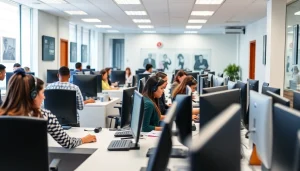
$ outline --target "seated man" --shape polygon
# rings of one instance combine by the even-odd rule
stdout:
[[[153,70],[153,68],[152,64],[147,64],[145,69],[147,70],[142,74],[151,74]]]
[[[78,74],[76,73],[80,73],[83,74],[82,69],[82,63],[78,62],[75,64],[75,66],[76,70],[72,71],[70,77],[70,83],[73,83],[73,75]]]
[[[49,85],[45,88],[48,89],[53,89],[68,90],[72,90],[76,91],[76,95],[77,109],[79,110],[83,110],[84,103],[85,104],[89,103],[93,103],[96,101],[93,99],[89,99],[84,101],[83,98],[82,94],[78,86],[75,85],[71,83],[69,83],[70,73],[70,71],[68,67],[63,66],[63,67],[60,68],[58,74],[59,81],[54,83],[48,84]],[[79,123],[79,115],[77,111],[77,117]]]

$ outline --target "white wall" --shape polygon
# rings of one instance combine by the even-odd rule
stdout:
[[[172,35],[164,34],[104,34],[104,62],[105,66],[111,66],[112,62],[111,60],[112,58],[111,39],[118,38],[125,38],[125,67],[129,66],[134,70],[141,67],[140,59],[145,57],[140,57],[140,53],[141,49],[146,48],[157,48],[156,46],[157,42],[163,42],[163,48],[194,49],[211,49],[212,53],[211,62],[211,68],[217,72],[223,72],[224,68],[230,63],[236,63],[237,55],[237,35],[180,35],[170,34]]]
[[[265,80],[265,76],[266,66],[262,64],[263,52],[263,36],[267,34],[267,30],[266,26],[267,24],[267,20],[268,19],[264,18],[262,19],[257,21],[253,23],[246,26],[246,34],[244,35],[240,35],[239,46],[239,65],[241,66],[242,72],[241,70],[242,76],[241,74],[242,78],[243,81],[247,81],[247,79],[249,76],[249,63],[250,51],[249,53],[250,46],[250,42],[254,40],[256,41],[256,52],[255,73],[255,79],[259,80],[260,82],[260,86]]]

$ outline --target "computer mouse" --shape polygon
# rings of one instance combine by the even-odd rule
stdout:
[[[102,131],[102,127],[96,127],[94,130],[95,133],[98,133]]]

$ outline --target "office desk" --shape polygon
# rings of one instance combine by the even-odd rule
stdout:
[[[108,93],[108,94],[110,97],[119,98],[119,101],[122,101],[123,97],[123,90],[128,89],[124,87],[125,88],[121,88],[118,90],[102,90],[102,93]]]
[[[83,127],[100,127],[104,128],[108,127],[108,124],[107,115],[109,115],[113,114],[118,115],[118,113],[110,113],[114,111],[114,107],[119,100],[119,98],[112,98],[112,100],[108,102],[100,102],[98,99],[95,103],[91,103],[84,105],[84,109],[80,111],[79,112],[80,122],[80,126]]]

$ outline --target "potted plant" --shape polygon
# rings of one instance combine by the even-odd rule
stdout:
[[[230,81],[235,81],[240,79],[239,74],[240,68],[241,67],[235,64],[229,64],[224,70],[225,74],[229,77]]]

